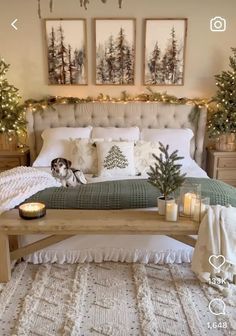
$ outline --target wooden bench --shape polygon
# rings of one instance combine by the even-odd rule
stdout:
[[[47,211],[46,216],[40,219],[26,220],[20,218],[17,210],[13,210],[6,212],[0,216],[0,282],[6,282],[10,280],[11,276],[11,260],[16,260],[29,254],[46,247],[78,234],[103,234],[156,235],[166,235],[185,243],[191,246],[195,246],[196,239],[188,236],[198,234],[199,224],[185,217],[180,217],[179,222],[166,222],[163,217],[159,216],[157,212],[149,209],[143,210],[50,210]],[[29,245],[18,248],[15,243],[10,251],[9,236],[27,235],[28,234],[48,234],[50,236]]]

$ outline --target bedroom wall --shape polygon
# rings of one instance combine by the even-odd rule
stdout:
[[[143,18],[151,18],[156,17],[173,18],[184,17],[188,18],[188,30],[185,69],[185,85],[181,87],[153,87],[159,91],[167,91],[178,96],[196,97],[194,96],[209,97],[215,92],[215,82],[212,76],[228,66],[228,58],[230,54],[230,47],[236,47],[235,42],[236,20],[235,21],[236,4],[235,0],[228,0],[224,2],[220,0],[138,0],[124,0],[122,9],[118,8],[117,0],[108,0],[106,5],[102,4],[100,0],[91,0],[87,11],[80,7],[80,0],[54,0],[54,11],[50,14],[49,7],[49,1],[42,0],[42,18],[87,18],[88,46],[89,86],[47,86],[47,66],[45,52],[45,40],[42,20],[37,17],[37,1],[29,0],[0,0],[0,53],[11,66],[8,76],[10,82],[20,89],[20,93],[24,99],[33,98],[41,98],[46,95],[84,96],[91,95],[95,96],[101,92],[117,97],[123,89],[132,95],[144,91],[145,87],[141,85],[142,80],[143,48]],[[131,17],[137,19],[136,31],[137,35],[136,52],[136,86],[95,86],[92,81],[94,69],[93,61],[94,39],[92,21],[94,17],[102,18],[109,17]],[[227,21],[227,30],[223,33],[212,33],[209,28],[209,20],[215,16],[224,16]],[[10,24],[16,17],[18,21],[18,31],[13,30]]]

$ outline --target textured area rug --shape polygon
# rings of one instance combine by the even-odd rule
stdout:
[[[229,299],[223,298],[226,306],[226,315],[213,315],[209,310],[208,306],[210,301],[215,298],[222,298],[217,290],[199,283],[187,264],[175,265],[151,265],[116,263],[107,262],[99,264],[51,264],[37,265],[21,263],[15,267],[11,281],[7,284],[0,286],[0,336],[18,335],[49,336],[57,335],[72,336],[149,336],[168,335],[173,336],[229,335],[236,336],[236,307]]]

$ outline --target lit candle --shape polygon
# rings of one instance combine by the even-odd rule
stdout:
[[[196,200],[194,207],[193,218],[193,220],[198,222],[199,221],[201,220],[206,211],[206,205],[200,200]]]
[[[190,216],[193,210],[194,204],[196,200],[196,195],[193,193],[186,193],[184,196],[184,206],[183,213],[186,215]]]
[[[166,206],[166,220],[169,221],[177,221],[178,213],[178,205],[175,203],[167,203]]]
[[[46,208],[45,204],[37,202],[34,202],[30,203],[25,203],[20,205],[19,208],[19,216],[25,219],[33,219],[43,217],[46,213]]]

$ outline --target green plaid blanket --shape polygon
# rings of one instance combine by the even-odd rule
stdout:
[[[157,189],[144,179],[134,179],[130,180],[111,181],[95,183],[85,185],[81,185],[75,188],[65,188],[61,187],[57,188],[49,188],[39,192],[32,196],[26,201],[40,201],[46,204],[46,208],[69,209],[121,209],[142,208],[155,207],[157,204],[157,197],[160,195]],[[236,207],[236,188],[228,185],[220,181],[204,178],[188,178],[187,182],[201,184],[202,196],[210,197],[210,201],[211,205],[219,204],[222,205],[227,205],[229,204]]]

